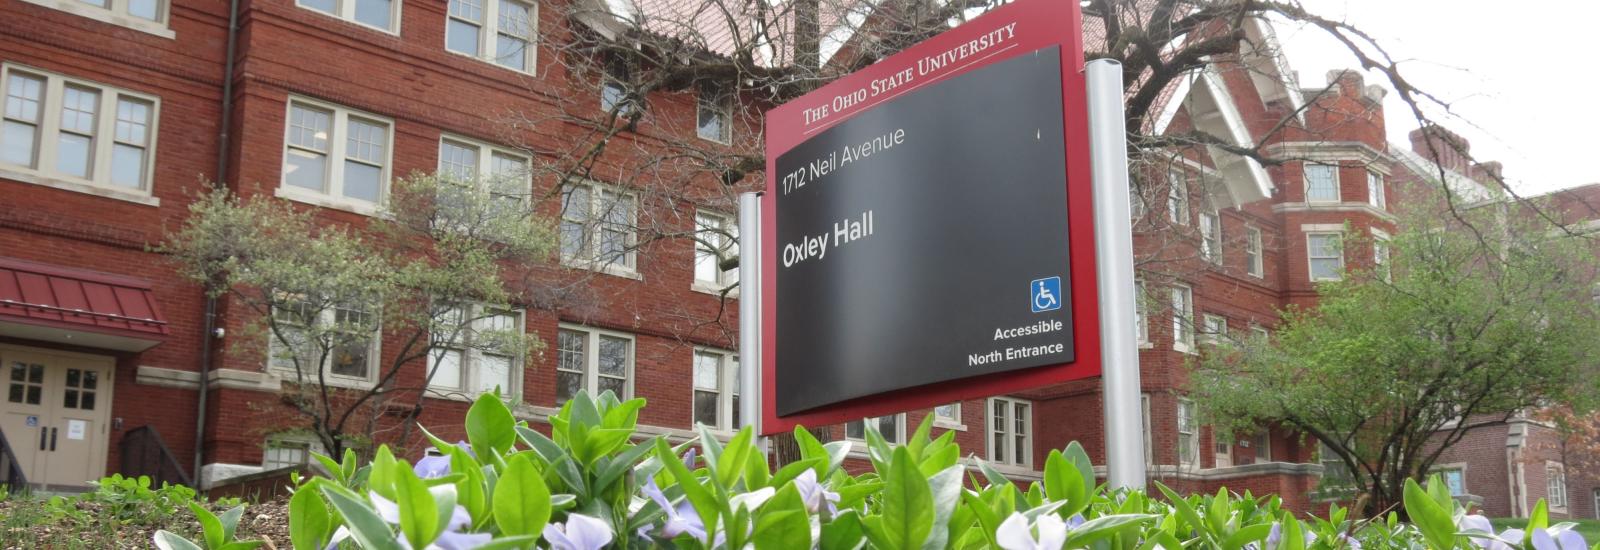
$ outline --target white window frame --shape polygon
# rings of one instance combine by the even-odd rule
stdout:
[[[1254,449],[1255,459],[1255,463],[1275,462],[1272,456],[1271,437],[1270,430],[1262,427],[1253,437],[1251,443]]]
[[[1169,302],[1172,312],[1173,350],[1192,354],[1195,350],[1194,304],[1192,288],[1186,285],[1176,284],[1169,289]]]
[[[365,376],[352,376],[336,373],[332,369],[335,357],[332,352],[319,367],[327,385],[337,387],[368,388],[378,380],[381,362],[382,326],[381,318],[375,306],[361,312],[371,316],[374,322],[367,358],[367,371]],[[292,365],[276,365],[273,360],[281,351],[283,344],[269,328],[266,335],[268,339],[268,355],[267,362],[268,370],[275,373],[285,381],[296,383],[300,376]],[[317,322],[331,324],[336,322],[338,312],[349,308],[327,307],[317,312],[319,316]],[[307,383],[316,383],[315,372],[305,372]]]
[[[523,193],[518,199],[522,202],[527,202],[532,193],[532,161],[530,156],[518,150],[494,145],[482,141],[451,134],[441,134],[437,173],[447,175],[444,165],[443,150],[446,143],[459,147],[477,149],[474,182],[486,191],[495,191],[491,185],[499,174],[494,173],[494,163],[496,155],[515,158],[523,164],[524,173],[519,175],[518,189]]]
[[[427,354],[428,391],[436,397],[475,399],[479,391],[489,391],[482,384],[481,376],[484,351],[473,340],[474,334],[481,330],[490,315],[509,315],[515,318],[513,331],[526,335],[526,309],[490,306],[483,304],[472,304],[464,308],[454,308],[466,317],[457,319],[454,326],[448,326],[443,328],[457,332],[454,337],[461,342],[437,341],[431,343],[434,347]],[[500,396],[504,401],[516,402],[520,401],[523,385],[523,373],[526,367],[526,354],[524,350],[508,350],[512,360],[509,371],[508,387],[502,387]],[[446,350],[461,353],[457,385],[453,386],[443,385],[433,379],[437,362]],[[450,335],[438,335],[442,338]]]
[[[1222,227],[1220,215],[1215,212],[1200,212],[1199,217],[1201,239],[1200,254],[1203,259],[1211,263],[1220,265],[1223,261],[1222,236]]]
[[[715,280],[703,279],[699,271],[699,263],[703,254],[710,254],[714,260],[717,254],[708,248],[706,241],[714,239],[728,239],[723,245],[722,255],[738,257],[739,246],[738,219],[734,216],[702,208],[697,210],[694,221],[695,225],[693,280],[692,289],[717,295],[730,288],[729,297],[738,297],[738,267],[725,271],[720,268],[720,261],[711,267],[717,272]],[[719,225],[715,228],[709,228],[700,222],[702,217],[710,219]],[[715,231],[715,229],[730,233],[731,237]]]
[[[478,22],[454,15],[449,6],[450,0],[445,0],[446,29],[445,34],[445,52],[473,59],[502,68],[530,75],[537,74],[538,45],[540,35],[538,22],[541,5],[538,1],[512,0],[505,0],[530,7],[530,36],[524,37],[527,41],[526,54],[526,66],[519,68],[500,63],[498,55],[498,37],[502,34],[499,14],[500,0],[484,0],[483,13],[484,21]],[[479,27],[478,56],[451,49],[449,43],[449,20],[460,20]]]
[[[1450,492],[1452,497],[1458,497],[1470,494],[1470,492],[1467,488],[1467,479],[1465,475],[1466,467],[1466,463],[1453,463],[1447,464],[1436,465],[1432,470],[1431,474],[1436,474],[1440,476],[1440,481],[1446,484],[1446,487],[1451,489]],[[1449,480],[1452,473],[1459,476],[1461,492],[1456,492],[1449,484]]]
[[[700,139],[726,145],[731,143],[734,102],[734,92],[718,90],[707,85],[703,85],[697,88],[696,97],[696,135]],[[713,111],[713,115],[720,115],[722,136],[707,136],[701,132],[699,122],[702,112]]]
[[[706,426],[716,431],[732,433],[740,429],[739,423],[733,422],[735,416],[741,413],[733,397],[740,397],[739,372],[740,364],[737,352],[721,349],[696,346],[693,351],[691,369],[697,369],[700,356],[714,356],[718,364],[717,413],[716,421]],[[697,393],[704,391],[695,382],[691,371],[691,424],[699,423],[698,419],[694,418]]]
[[[1129,186],[1130,202],[1130,218],[1135,224],[1147,214],[1146,207],[1144,198],[1137,184],[1130,182]]]
[[[273,435],[264,439],[262,443],[262,458],[261,467],[263,471],[267,471],[297,466],[308,467],[317,461],[310,455],[314,453],[327,455],[321,443],[312,437],[301,435]],[[279,462],[277,466],[272,465],[275,461],[271,460],[274,449],[282,449],[286,445],[303,446],[304,460],[296,465]]]
[[[1306,242],[1308,277],[1311,281],[1334,281],[1341,280],[1345,269],[1343,242],[1343,233],[1337,232],[1312,231],[1306,233]],[[1332,238],[1335,249],[1334,256],[1315,256],[1314,252],[1316,248],[1312,244],[1313,238]],[[1333,277],[1319,277],[1314,266],[1319,259],[1324,260],[1337,260],[1336,273]]]
[[[1144,459],[1147,466],[1154,464],[1153,439],[1151,421],[1151,398],[1149,393],[1141,393],[1140,399],[1142,416],[1141,417]]]
[[[904,413],[866,418],[847,422],[844,426],[844,431],[846,439],[852,441],[865,441],[866,427],[866,422],[871,421],[876,421],[891,416],[894,418],[894,433],[885,435],[885,438],[890,445],[898,445],[902,444],[906,441],[907,429],[906,430],[907,419]],[[858,423],[862,423],[862,437],[856,437],[849,435],[850,430],[849,425]],[[880,430],[880,435],[883,435]]]
[[[1245,250],[1246,254],[1246,271],[1248,275],[1257,278],[1264,278],[1264,245],[1262,232],[1259,228],[1247,225],[1245,229],[1246,235]]]
[[[1567,506],[1567,486],[1563,463],[1552,461],[1546,461],[1547,502],[1552,510],[1565,510]]]
[[[935,426],[960,431],[965,431],[966,427],[962,419],[963,409],[961,400],[936,406],[932,410],[933,421]],[[940,409],[949,407],[948,414],[944,413]]]
[[[581,256],[567,255],[565,241],[558,243],[563,264],[634,279],[640,278],[638,270],[637,230],[639,211],[641,207],[638,194],[626,189],[589,180],[571,184],[572,188],[585,188],[589,202],[587,214],[583,221],[583,238]],[[627,220],[627,237],[621,263],[616,263],[600,258],[601,232],[605,217],[605,198],[608,194],[630,199],[632,207]],[[562,224],[573,220],[568,220],[566,199],[564,194],[561,207]],[[558,239],[565,239],[563,235],[558,235]]]
[[[1600,520],[1600,488],[1596,488],[1592,490],[1593,512],[1596,518]]]
[[[1369,203],[1372,206],[1380,210],[1386,210],[1387,203],[1386,198],[1385,182],[1383,176],[1374,171],[1369,170],[1367,173],[1367,183]]]
[[[584,350],[584,389],[593,397],[599,396],[599,340],[601,335],[628,340],[628,356],[626,362],[626,378],[624,382],[625,395],[616,396],[621,400],[631,399],[635,391],[638,339],[632,334],[596,328],[590,326],[568,323],[558,323],[556,376],[557,390],[557,407],[561,406],[559,394],[559,377],[561,372],[573,372],[560,369],[559,332],[570,331],[584,334],[585,339]]]
[[[23,0],[23,1],[109,24],[115,25],[169,39],[174,39],[176,35],[169,27],[171,5],[169,0],[156,0],[157,18],[153,20],[134,15],[128,11],[129,0],[108,0],[109,7],[101,7],[77,0]]]
[[[275,195],[287,199],[371,216],[377,214],[381,205],[385,203],[389,195],[393,171],[395,124],[393,119],[302,96],[291,95],[285,103],[285,111],[280,179]],[[331,113],[329,143],[326,153],[325,190],[321,192],[289,184],[287,167],[291,148],[299,148],[289,142],[292,125],[292,113],[296,104]],[[347,153],[349,120],[352,116],[366,122],[385,125],[385,149],[379,176],[378,200],[374,202],[344,196],[344,175]]]
[[[355,16],[357,0],[333,0],[336,13],[331,13],[306,5],[300,0],[295,0],[295,5],[300,8],[323,16],[336,19],[365,28],[392,35],[399,36],[402,19],[402,7],[405,0],[391,0],[389,21],[392,28],[377,27],[357,20]]]
[[[1177,440],[1177,462],[1180,467],[1197,467],[1199,463],[1199,432],[1195,406],[1193,400],[1186,398],[1178,398],[1175,410],[1175,417]],[[1185,461],[1185,450],[1189,456]]]
[[[1226,317],[1218,314],[1208,313],[1204,313],[1201,317],[1202,321],[1203,339],[1205,343],[1216,346],[1225,346],[1230,344],[1228,333],[1228,326]]]
[[[1187,179],[1182,171],[1174,169],[1169,171],[1168,178],[1168,216],[1171,223],[1182,226],[1188,226],[1190,222],[1190,210],[1188,200],[1189,196],[1187,186]]]
[[[1036,410],[1035,405],[1032,401],[1010,397],[991,397],[986,400],[985,407],[985,450],[987,458],[992,462],[1031,469],[1033,465],[1033,457],[1035,445],[1035,431],[1033,427],[1033,417]],[[1014,415],[1018,404],[1027,407],[1028,415],[1023,421],[1023,436],[1026,449],[1018,450],[1016,444],[1015,419],[1008,417],[1003,425],[998,425],[994,413],[994,407],[997,402],[1005,404],[1008,415]],[[993,453],[996,435],[1003,436],[1006,453],[1006,460],[996,460]]]
[[[1224,439],[1218,431],[1216,427],[1212,427],[1213,441],[1214,467],[1220,468],[1225,467],[1230,467],[1234,465],[1234,441],[1230,438]]]
[[[601,77],[599,92],[599,108],[602,113],[610,113],[614,107],[619,118],[624,118],[641,109],[643,98],[638,97],[628,81],[631,77],[629,69],[619,61],[606,64]],[[620,103],[607,106],[607,90],[613,88],[618,91],[619,96],[615,101]],[[620,109],[615,107],[621,105]]]
[[[1259,338],[1264,341],[1270,338],[1270,333],[1268,329],[1258,324],[1252,324],[1249,329],[1251,332],[1253,337]]]
[[[1149,326],[1148,298],[1143,280],[1136,280],[1136,302],[1135,306],[1136,340],[1141,348],[1147,348],[1151,346]]]
[[[158,143],[161,104],[158,97],[17,64],[3,62],[0,66],[0,119],[6,119],[4,108],[12,77],[20,73],[44,81],[39,104],[39,118],[31,123],[35,126],[32,166],[0,163],[0,176],[33,184],[156,206],[160,200],[152,195]],[[65,90],[68,86],[93,90],[98,94],[90,156],[89,178],[58,172],[55,168],[58,158],[58,147],[61,131],[61,111]],[[118,105],[123,99],[147,104],[149,108],[144,149],[145,160],[139,189],[112,184],[112,160],[116,143]]]
[[[1339,173],[1340,166],[1332,164],[1305,163],[1303,171],[1305,202],[1310,203],[1338,203],[1342,201],[1342,194]],[[1319,198],[1313,196],[1313,169],[1320,171],[1325,170],[1330,172],[1333,198]]]

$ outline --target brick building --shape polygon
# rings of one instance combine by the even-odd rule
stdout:
[[[240,0],[230,3],[180,0],[13,0],[0,4],[0,84],[6,103],[0,142],[0,357],[8,385],[0,429],[33,484],[69,487],[110,472],[162,473],[176,480],[197,467],[202,485],[304,461],[319,445],[294,431],[295,416],[277,399],[286,378],[256,346],[236,342],[254,320],[248,310],[217,301],[218,330],[206,332],[207,298],[149,247],[182,222],[194,197],[212,182],[316,209],[325,223],[361,225],[385,197],[388,180],[411,172],[522,165],[587,135],[582,117],[599,118],[620,99],[611,86],[547,59],[575,20],[523,0],[424,2],[393,0]],[[1395,231],[1387,181],[1421,159],[1400,155],[1384,141],[1383,92],[1354,73],[1334,72],[1326,86],[1302,90],[1273,49],[1250,49],[1174,86],[1151,132],[1177,134],[1196,127],[1290,160],[1269,166],[1210,147],[1184,153],[1136,193],[1137,252],[1170,267],[1148,271],[1140,329],[1147,446],[1153,478],[1185,490],[1236,489],[1278,493],[1305,510],[1322,468],[1297,436],[1274,428],[1224,441],[1196,422],[1195,406],[1184,398],[1185,362],[1219,342],[1270,335],[1280,307],[1315,301],[1314,282],[1384,258],[1385,251],[1337,246],[1346,225],[1380,238]],[[641,420],[646,432],[687,439],[695,419],[733,426],[735,335],[684,320],[716,318],[735,328],[737,308],[718,293],[730,282],[718,268],[698,265],[694,239],[655,240],[579,279],[594,298],[589,307],[521,308],[506,321],[546,343],[545,353],[509,359],[509,371],[470,361],[456,371],[457,391],[430,391],[422,424],[445,438],[459,437],[466,394],[492,380],[517,388],[515,413],[539,425],[570,387],[609,388],[650,400]],[[925,414],[934,414],[936,434],[954,429],[963,448],[1021,479],[1036,478],[1046,452],[1075,439],[1102,456],[1100,382],[1091,380],[868,420],[895,441]],[[617,139],[642,152],[690,139],[744,148],[758,142],[755,128],[734,127],[692,90],[648,98],[653,113]],[[731,220],[730,202],[629,203],[682,233]],[[626,197],[643,183],[619,178],[587,189]],[[1270,26],[1249,24],[1250,44],[1271,44]],[[829,428],[833,438],[860,438],[861,424]],[[700,179],[701,197],[716,197],[721,182]],[[507,125],[507,111],[548,122]],[[372,379],[371,367],[357,365],[352,384]],[[623,153],[615,172],[642,161]],[[550,184],[529,175],[530,195]],[[237,7],[238,32],[229,33],[230,7]],[[572,219],[557,206],[544,214]],[[386,351],[379,337],[371,360]],[[421,381],[422,362],[407,376]]]

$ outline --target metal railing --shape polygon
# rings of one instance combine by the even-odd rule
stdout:
[[[5,436],[3,431],[0,431],[0,486],[4,486],[10,493],[17,493],[22,491],[26,488],[28,483],[16,456]]]
[[[194,486],[188,474],[180,465],[156,429],[152,426],[146,425],[127,431],[123,436],[119,445],[121,460],[120,474],[131,477],[148,476],[151,480],[153,486],[158,487],[163,483]]]

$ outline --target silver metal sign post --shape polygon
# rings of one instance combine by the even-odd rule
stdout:
[[[1088,117],[1093,177],[1093,197],[1101,342],[1108,483],[1111,488],[1146,489],[1138,345],[1136,339],[1136,295],[1123,95],[1122,67],[1116,60],[1098,59],[1086,63]]]
[[[760,374],[761,370],[761,259],[760,192],[740,193],[738,226],[739,234],[739,316],[740,426],[752,426],[760,434],[761,396]]]

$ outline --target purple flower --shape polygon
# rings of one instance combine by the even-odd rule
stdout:
[[[1026,519],[1022,514],[1014,512],[996,530],[996,540],[999,546],[1005,550],[1059,550],[1065,543],[1069,527],[1057,514],[1043,514],[1035,522],[1037,537],[1033,534]]]
[[[816,514],[825,502],[831,515],[837,512],[836,504],[841,497],[837,492],[829,491],[818,482],[815,470],[807,469],[794,479],[794,483],[809,513]]]
[[[442,455],[430,455],[422,458],[414,465],[413,469],[416,475],[423,479],[430,479],[442,477],[451,473],[451,457]]]
[[[542,534],[544,538],[550,545],[551,550],[598,550],[611,542],[613,535],[608,525],[599,519],[579,514],[570,514],[566,523],[552,523],[546,526]]]
[[[471,526],[471,516],[463,506],[456,505],[444,530],[435,541],[428,546],[426,550],[469,550],[486,544],[493,540],[493,535],[486,533],[462,533],[461,530]],[[369,499],[381,518],[388,523],[398,525],[400,521],[400,512],[398,504],[385,498],[374,492],[369,492]],[[409,549],[414,548],[402,533],[399,541],[402,547]],[[343,538],[336,533],[334,541],[335,545]]]
[[[696,448],[690,447],[684,454],[680,456],[682,463],[691,471],[695,469],[694,463],[696,458]]]
[[[641,490],[664,511],[667,517],[666,521],[661,530],[660,535],[665,538],[672,539],[684,533],[688,533],[697,540],[704,544],[707,540],[707,535],[702,519],[689,501],[685,499],[674,508],[651,478]]]

